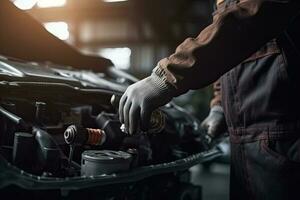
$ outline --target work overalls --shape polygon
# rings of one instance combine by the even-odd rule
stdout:
[[[300,34],[299,30],[300,26],[297,19],[289,27],[289,29],[276,38],[269,42],[256,53],[236,67],[221,77],[222,104],[224,111],[230,135],[231,147],[231,162],[230,199],[234,200],[257,199],[268,199],[272,200],[281,199],[300,199],[297,195],[300,191],[300,101],[298,97],[300,90],[300,56],[298,48]],[[238,2],[237,0],[226,0],[218,5],[217,13],[226,10],[227,5]]]

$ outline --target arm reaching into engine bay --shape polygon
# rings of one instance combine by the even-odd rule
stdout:
[[[169,57],[161,60],[150,76],[143,80],[129,87],[121,98],[119,112],[121,122],[125,123],[126,129],[131,133],[135,133],[140,123],[142,128],[147,129],[147,125],[152,111],[170,101],[174,97],[182,94],[191,89],[201,88],[214,82],[222,75],[237,65],[248,57],[266,43],[277,36],[286,29],[288,25],[292,20],[300,11],[300,2],[297,0],[241,0],[218,12],[215,16],[212,24],[206,28],[195,38],[189,38],[177,47],[176,52]]]
[[[60,40],[51,34],[37,21],[27,13],[18,9],[9,0],[0,1],[0,24],[1,28],[0,39],[0,54],[7,56],[30,61],[42,62],[49,61],[58,64],[67,65],[81,69],[92,69],[96,71],[104,71],[104,68],[113,64],[109,60],[99,57],[90,56],[84,55],[66,43]]]

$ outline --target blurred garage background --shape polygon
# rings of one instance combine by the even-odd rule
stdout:
[[[144,77],[149,74],[159,60],[171,54],[175,49],[178,44],[188,37],[196,37],[201,30],[210,23],[213,10],[213,0],[11,0],[17,7],[27,12],[43,24],[46,29],[57,37],[84,52],[82,53],[102,56],[111,59],[114,65],[118,68],[129,72],[140,78]],[[204,200],[224,199],[228,199],[229,179],[229,165],[225,164],[213,164],[209,166],[197,166],[191,169],[193,172],[193,182],[203,186]],[[209,87],[204,89],[196,91],[192,91],[187,94],[176,99],[177,103],[187,108],[193,115],[197,116],[199,120],[203,120],[209,111],[209,104],[212,94],[211,88]]]

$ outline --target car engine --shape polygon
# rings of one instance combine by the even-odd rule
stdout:
[[[15,185],[22,188],[47,190],[58,189],[62,191],[67,191],[115,184],[132,183],[161,174],[168,174],[180,171],[184,172],[191,166],[214,158],[221,154],[218,150],[209,144],[204,132],[200,127],[199,122],[182,108],[171,102],[153,113],[153,128],[146,132],[141,131],[135,135],[128,135],[119,121],[117,112],[118,100],[128,85],[136,82],[135,78],[112,67],[104,73],[76,70],[67,66],[62,66],[45,63],[33,63],[1,56],[0,61],[0,181],[0,188]]]

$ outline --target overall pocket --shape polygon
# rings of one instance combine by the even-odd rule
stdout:
[[[244,159],[243,164],[246,174],[245,178],[252,194],[254,199],[277,200],[290,199],[295,199],[294,197],[298,194],[300,179],[300,160],[299,156],[300,146],[300,138],[290,138],[287,140],[276,140],[264,139],[247,143],[240,144]]]
[[[283,166],[284,168],[284,165],[289,165],[294,167],[298,167],[300,173],[300,138],[290,138],[292,139],[272,140],[261,140],[260,143],[261,150],[265,152],[267,157],[268,156],[271,158],[277,163]]]

